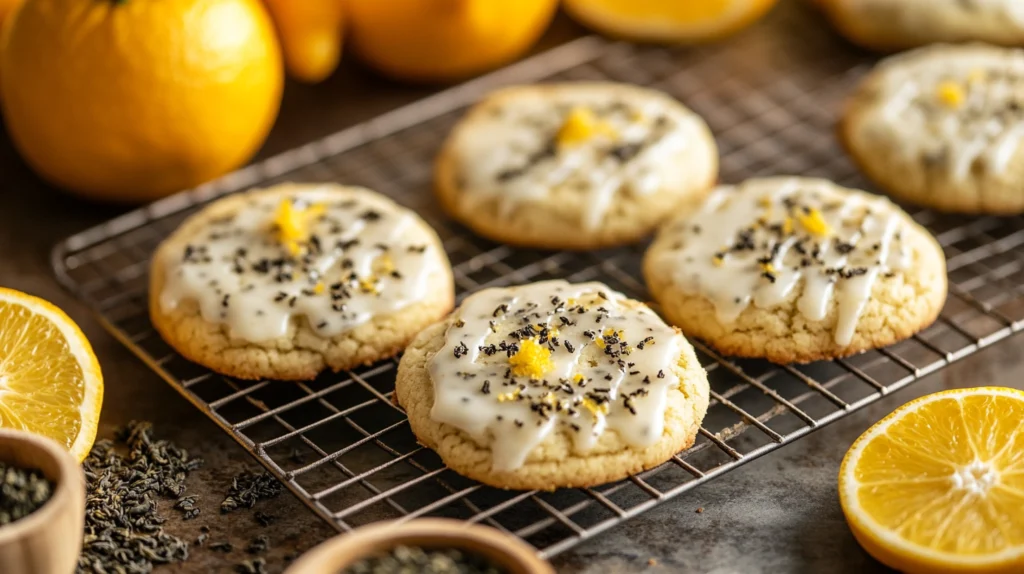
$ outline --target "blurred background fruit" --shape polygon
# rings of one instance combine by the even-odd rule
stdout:
[[[581,23],[605,34],[640,41],[668,43],[693,43],[719,39],[739,31],[764,16],[778,0],[565,0],[564,5],[567,12]]]
[[[14,9],[20,5],[23,0],[0,0],[0,35],[2,35],[4,24],[9,18]]]
[[[327,78],[337,67],[342,53],[344,0],[264,0],[278,31],[288,74],[295,79],[307,83],[317,83]]]
[[[397,78],[422,81],[448,81],[475,74],[504,64],[523,54],[542,34],[553,17],[558,0],[349,0],[347,6],[352,49],[369,64],[386,74]]]
[[[280,48],[271,22],[260,0],[27,0],[8,24],[0,48],[0,101],[9,134],[26,161],[43,177],[64,188],[89,198],[121,202],[150,200],[216,177],[245,163],[262,144],[279,110],[283,79]]]
[[[0,0],[0,26],[2,26],[6,18],[14,9],[16,7],[21,4],[22,0]]]

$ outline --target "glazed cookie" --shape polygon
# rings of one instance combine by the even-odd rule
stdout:
[[[769,359],[776,363],[805,362],[836,358],[895,343],[933,323],[944,304],[947,289],[944,254],[934,238],[888,199],[839,187],[825,180],[798,178],[767,178],[719,188],[698,211],[679,217],[665,226],[647,252],[644,263],[645,279],[664,316],[691,336],[699,337],[726,355]]]
[[[286,184],[267,189],[232,195],[211,204],[188,220],[158,247],[151,264],[150,316],[164,340],[187,358],[223,374],[246,379],[307,380],[326,369],[344,370],[394,356],[423,328],[445,316],[454,305],[454,284],[449,263],[437,235],[418,216],[383,196],[367,189],[334,185]]]
[[[851,41],[870,49],[886,51],[910,48],[938,42],[980,41],[1010,46],[1024,45],[1024,4],[1018,0],[816,0],[839,31]]]
[[[658,465],[692,445],[708,406],[709,390],[706,374],[685,338],[642,304],[628,299],[599,283],[571,284],[564,281],[549,281],[515,287],[487,289],[469,296],[455,313],[444,321],[422,331],[404,353],[398,368],[395,399],[408,413],[410,425],[421,443],[435,450],[452,470],[498,488],[551,490],[561,487],[583,487],[606,483]]]
[[[442,205],[448,213],[480,235],[509,244],[541,248],[590,249],[635,242],[651,233],[675,208],[703,199],[717,178],[717,148],[704,121],[666,94],[634,86],[608,83],[577,83],[513,87],[494,92],[473,108],[453,130],[440,153],[435,170],[435,188]]]
[[[941,210],[966,213],[1016,214],[1024,211],[1024,190],[1019,183],[1024,175],[1024,67],[1024,50],[969,45],[930,47],[887,59],[869,76],[851,99],[840,129],[845,146],[869,177],[896,198]]]

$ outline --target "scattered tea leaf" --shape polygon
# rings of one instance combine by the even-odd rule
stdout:
[[[251,554],[259,554],[265,552],[269,549],[269,538],[265,535],[259,535],[250,542],[247,548],[247,552]]]
[[[260,526],[267,527],[274,523],[277,519],[277,516],[259,511],[254,512],[254,518]]]
[[[225,500],[221,504],[221,513],[230,512],[242,507],[251,508],[261,499],[273,498],[280,494],[283,486],[273,476],[266,472],[259,474],[244,471],[233,478],[232,485]]]
[[[267,572],[265,559],[261,558],[253,558],[255,559],[245,561],[235,566],[235,572],[242,574],[264,574]]]

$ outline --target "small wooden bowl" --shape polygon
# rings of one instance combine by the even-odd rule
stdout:
[[[21,431],[0,429],[0,461],[23,468],[40,470],[55,486],[51,497],[44,505],[28,516],[0,527],[0,572],[24,574],[70,574],[75,571],[83,537],[85,508],[85,483],[84,474],[79,464],[61,445],[50,439]]]
[[[520,540],[492,528],[456,520],[431,518],[414,520],[405,523],[383,522],[360,528],[346,534],[335,537],[321,544],[304,555],[289,568],[285,574],[339,574],[343,569],[364,558],[387,551],[397,546],[402,545],[432,549],[452,548],[476,554],[503,568],[510,574],[555,574],[551,565],[538,557],[532,548]]]

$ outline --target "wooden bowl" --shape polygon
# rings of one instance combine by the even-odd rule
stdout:
[[[548,563],[537,556],[533,548],[520,540],[492,528],[456,520],[431,518],[414,520],[405,523],[383,522],[364,527],[328,540],[305,554],[288,569],[285,574],[334,574],[362,559],[402,545],[426,548],[452,548],[467,551],[483,557],[503,568],[510,574],[554,574],[554,570]]]
[[[0,572],[15,574],[70,574],[75,571],[83,537],[85,508],[85,483],[84,474],[79,464],[61,445],[50,439],[21,431],[0,429],[0,461],[23,468],[40,470],[55,486],[51,498],[40,508],[19,520],[0,527]]]

